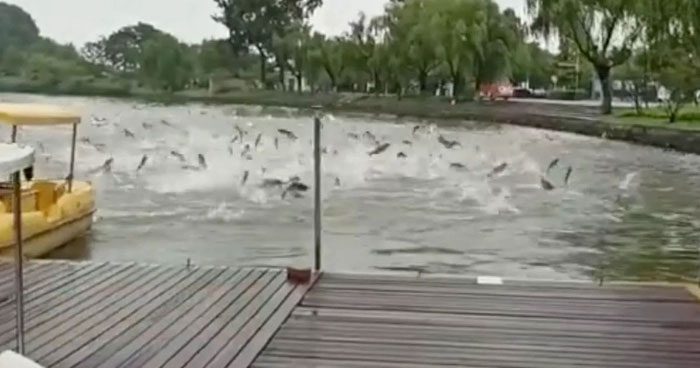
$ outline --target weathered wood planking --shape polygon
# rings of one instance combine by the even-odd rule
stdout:
[[[561,283],[515,282],[497,286],[477,285],[472,280],[447,278],[419,279],[409,277],[324,274],[284,324],[252,366],[262,368],[287,367],[454,367],[557,368],[563,367],[636,368],[700,368],[700,302],[683,287],[630,285],[600,287],[579,283]]]
[[[25,270],[26,329],[25,338],[28,356],[43,365],[50,367],[205,367],[248,366],[255,358],[304,295],[308,287],[287,283],[285,271],[277,269],[247,269],[216,267],[157,266],[129,264],[50,262],[29,262]],[[11,267],[7,264],[0,265],[0,349],[13,349],[15,337],[13,275]]]

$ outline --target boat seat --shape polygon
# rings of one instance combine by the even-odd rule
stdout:
[[[55,182],[45,181],[37,181],[32,184],[32,190],[37,191],[37,197],[36,206],[38,210],[47,213],[52,205],[56,203],[57,196],[56,189],[57,185]]]

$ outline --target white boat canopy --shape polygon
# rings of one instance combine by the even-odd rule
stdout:
[[[82,121],[80,114],[65,108],[57,106],[32,104],[26,103],[22,104],[0,103],[0,123],[12,125],[50,125],[73,124],[78,124]]]
[[[34,164],[34,149],[28,146],[24,146],[15,144],[0,143],[0,175],[3,177],[7,177],[12,174],[31,166]]]

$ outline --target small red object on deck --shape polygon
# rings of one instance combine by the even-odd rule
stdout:
[[[291,267],[287,267],[287,280],[293,283],[300,284],[305,284],[309,283],[311,279],[312,273],[311,269],[307,268],[308,269],[296,269]]]

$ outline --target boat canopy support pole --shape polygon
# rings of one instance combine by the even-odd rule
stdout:
[[[314,255],[314,267],[315,271],[320,271],[321,267],[321,235],[322,231],[321,212],[321,158],[321,125],[320,114],[317,113],[314,119],[314,244],[315,248]]]
[[[16,125],[12,125],[11,142],[16,144],[17,134],[18,129]]]
[[[15,290],[16,294],[16,334],[17,350],[19,354],[24,355],[25,350],[24,343],[24,301],[23,266],[23,258],[22,231],[21,188],[21,182],[20,172],[13,173],[13,207],[15,235],[16,252],[15,256],[16,260]]]
[[[70,166],[68,178],[68,193],[72,192],[74,174],[75,158],[76,145],[77,131],[77,124],[73,124],[72,136],[71,151]]]

